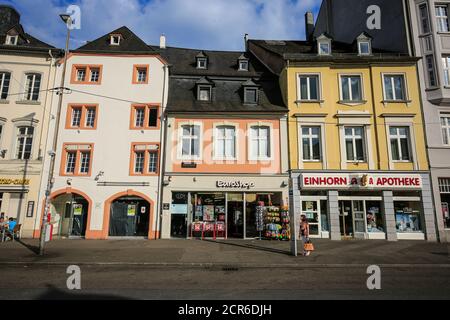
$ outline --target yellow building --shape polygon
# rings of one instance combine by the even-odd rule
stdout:
[[[279,76],[285,102],[289,109],[289,141],[290,169],[292,180],[292,205],[298,219],[302,214],[308,218],[312,236],[339,240],[344,238],[385,239],[393,241],[400,239],[411,239],[436,241],[435,223],[426,150],[419,86],[416,67],[417,59],[413,57],[372,50],[372,38],[362,32],[351,45],[335,42],[325,33],[313,41],[274,41],[248,40],[248,48],[263,63]]]

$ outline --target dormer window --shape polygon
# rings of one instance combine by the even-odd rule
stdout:
[[[211,101],[211,86],[207,85],[201,85],[199,86],[198,87],[198,100],[201,101]]]
[[[244,104],[247,104],[254,105],[258,104],[259,98],[259,90],[258,85],[251,80],[249,80],[243,84],[244,92]]]
[[[246,55],[242,54],[238,59],[238,63],[239,67],[238,71],[249,71],[249,59],[244,56]]]
[[[371,41],[371,37],[367,34],[366,33],[362,33],[357,39],[358,49],[358,54],[362,56],[365,55],[371,55],[372,53]]]
[[[111,35],[110,40],[110,45],[116,45],[116,46],[120,45],[121,37],[122,39],[121,35],[117,35],[119,34],[115,35]]]
[[[8,45],[17,45],[18,41],[18,37],[17,35],[11,36],[12,35],[7,35],[6,38],[5,44]]]
[[[197,69],[207,69],[208,67],[208,58],[202,50],[196,57],[196,63]]]
[[[197,68],[200,69],[207,69],[207,59],[205,58],[197,58]]]
[[[332,51],[331,44],[332,39],[323,34],[317,38],[318,54],[321,55],[331,55]]]

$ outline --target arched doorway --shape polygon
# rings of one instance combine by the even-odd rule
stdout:
[[[142,194],[131,191],[118,194],[110,198],[105,205],[105,215],[107,215],[108,223],[104,226],[108,226],[108,237],[150,237],[152,220],[153,203],[149,198]]]
[[[53,235],[64,237],[85,237],[89,222],[89,216],[91,208],[91,200],[83,193],[71,189],[69,190],[65,190],[52,194],[50,210],[51,214],[51,221],[53,221]]]

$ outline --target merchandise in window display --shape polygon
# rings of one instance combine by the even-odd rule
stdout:
[[[290,240],[289,214],[285,207],[281,208],[274,206],[270,206],[266,207],[266,211],[264,216],[265,228],[265,238],[275,240]]]
[[[379,213],[379,208],[375,207],[373,207],[368,209],[366,217],[367,219],[367,228],[368,232],[384,232],[383,227],[379,225],[378,224],[377,220],[377,216]]]
[[[264,217],[267,211],[265,205],[264,207],[264,202],[258,202],[258,206],[256,206],[256,229],[259,233],[259,238],[261,241],[262,237],[262,233],[264,230]]]
[[[420,224],[419,211],[412,210],[411,208],[404,208],[403,211],[398,210],[396,213],[396,227],[398,232],[421,232],[420,228]]]

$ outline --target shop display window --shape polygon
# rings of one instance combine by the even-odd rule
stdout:
[[[321,202],[320,200],[321,212],[321,231],[324,232],[329,232],[329,222],[328,215],[327,202],[326,200],[322,200]]]
[[[444,223],[444,228],[449,229],[450,229],[450,194],[441,194],[441,203],[442,215]]]
[[[420,202],[402,201],[396,201],[394,203],[396,222],[396,226],[397,232],[402,233],[407,233],[422,232],[422,214],[420,208]]]
[[[381,208],[381,202],[377,201],[367,201],[366,204],[366,210],[367,228],[367,232],[371,233],[378,232],[384,233],[385,232],[383,216]]]

